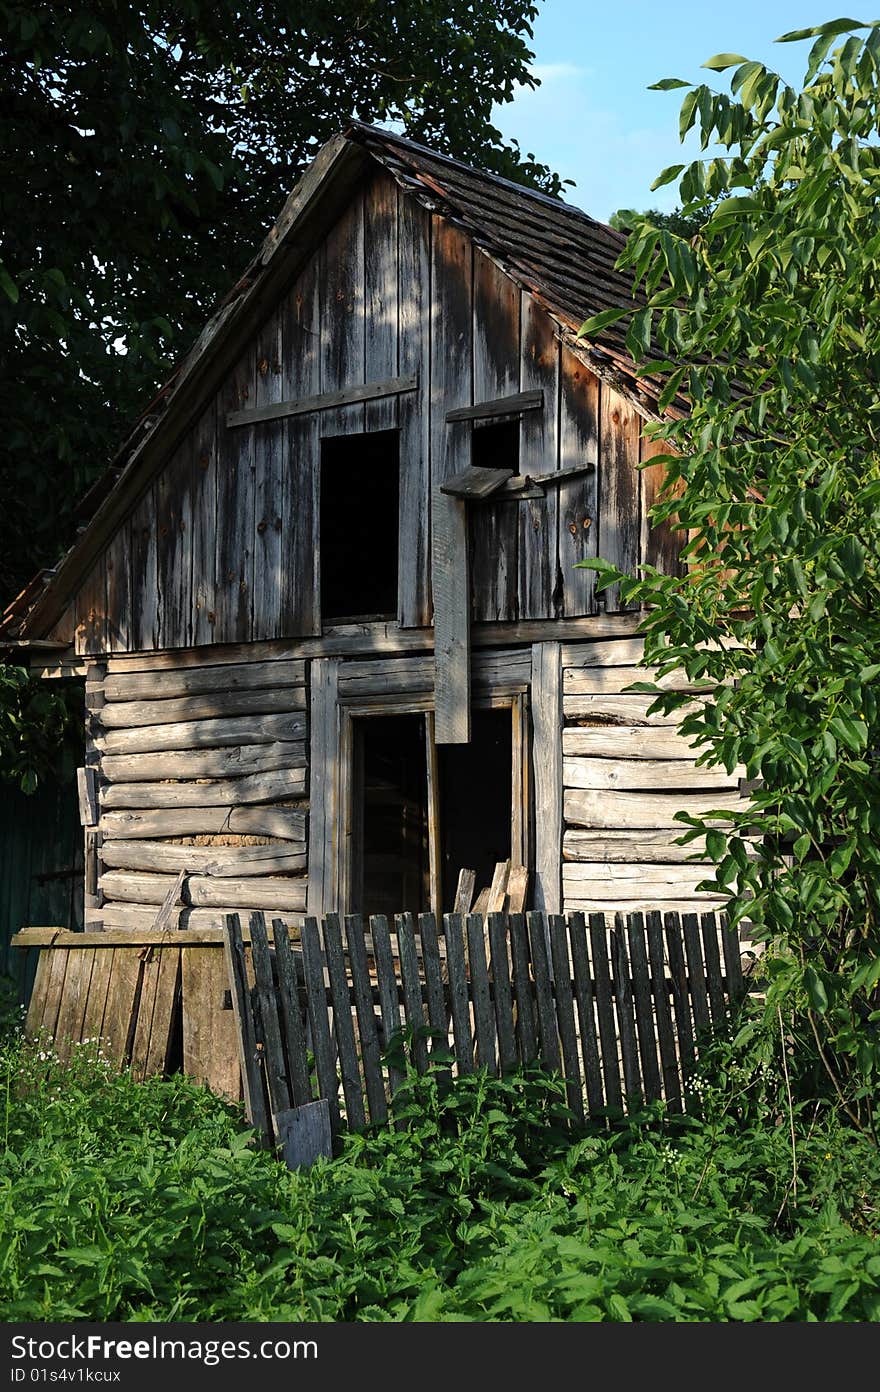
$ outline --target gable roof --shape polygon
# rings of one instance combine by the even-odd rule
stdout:
[[[371,164],[382,166],[421,205],[455,223],[523,289],[534,295],[556,321],[561,338],[591,370],[631,399],[644,417],[657,418],[657,381],[638,379],[625,347],[626,321],[617,322],[589,341],[576,337],[583,320],[608,308],[634,308],[631,280],[614,268],[626,236],[550,196],[473,167],[381,129],[354,122],[322,148],[292,192],[258,252],[190,350],[135,425],[106,472],[80,504],[79,516],[92,518],[55,570],[43,571],[8,607],[0,619],[0,636],[43,638],[61,615],[99,553],[161,467],[203,401],[233,365],[242,337],[254,331],[329,229]]]

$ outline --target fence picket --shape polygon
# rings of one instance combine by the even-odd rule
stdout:
[[[565,917],[554,914],[548,918],[555,993],[556,1018],[559,1038],[561,1042],[567,1102],[570,1109],[580,1121],[584,1119],[581,1078],[577,1052],[572,983],[572,969],[570,965]]]
[[[302,1106],[312,1101],[312,1097],[303,1018],[300,1006],[298,981],[295,960],[291,949],[288,925],[279,919],[274,919],[272,923],[278,973],[279,1015],[286,1048],[293,1106]]]
[[[632,990],[624,931],[625,927],[625,916],[617,913],[611,935],[614,970],[614,991],[625,1089],[627,1101],[641,1097],[641,1079],[638,1060]]]
[[[711,1021],[714,1026],[721,1026],[725,1019],[725,1008],[723,984],[718,938],[718,927],[714,913],[708,913],[701,916],[701,925]]]
[[[234,1010],[236,1019],[243,1092],[248,1119],[259,1132],[268,1133],[268,1117],[266,1112],[250,996],[239,916],[233,913],[226,917],[224,948]]]
[[[444,915],[443,923],[454,1046],[459,1075],[473,1073],[473,1054],[465,960],[462,915],[453,913]]]
[[[448,1015],[445,998],[436,919],[432,913],[421,913],[417,919],[422,949],[422,957],[429,1022],[432,1031],[441,1037],[432,1039],[432,1053],[437,1047],[448,1048]]]
[[[690,995],[695,1037],[698,1041],[709,1030],[710,1020],[706,979],[703,964],[698,915],[689,913],[683,915],[681,920],[687,964],[689,996]]]
[[[427,1044],[424,1035],[425,1020],[422,1005],[422,997],[412,913],[404,913],[395,917],[395,924],[401,972],[403,1001],[406,1023],[412,1035],[412,1056],[417,1069],[421,1074],[427,1070]]]
[[[496,1064],[494,1017],[490,998],[483,923],[483,915],[469,914],[466,921],[467,928],[468,958],[470,973],[470,992],[473,1008],[476,1043],[476,1059],[480,1067],[494,1073]]]
[[[347,1122],[350,1128],[362,1128],[366,1122],[351,1008],[351,999],[346,971],[338,915],[330,914],[324,918],[324,944],[333,1010],[333,1032],[337,1046]]]
[[[590,941],[601,1051],[601,1058],[607,1108],[616,1110],[623,1106],[623,1091],[618,1060],[617,1037],[612,1001],[613,997],[608,951],[606,922],[604,914],[596,913],[589,916]]]
[[[527,916],[530,953],[534,975],[540,1042],[540,1052],[544,1068],[558,1071],[560,1067],[560,1055],[547,944],[547,917],[539,911],[530,911]]]
[[[686,1111],[692,1110],[687,1097],[687,1084],[693,1073],[695,1064],[694,1037],[689,1005],[687,976],[682,945],[682,928],[679,913],[669,911],[665,916],[665,931],[672,987],[672,994],[683,1099]]]
[[[738,928],[730,926],[726,915],[718,915],[721,926],[722,943],[727,980],[728,999],[734,1007],[741,1001],[745,993],[745,986],[742,969]]]
[[[663,1093],[657,1057],[657,1040],[655,1032],[654,1014],[646,950],[646,932],[642,913],[634,913],[628,917],[627,926],[632,983],[640,1061],[646,1101],[659,1099]]]
[[[310,916],[305,918],[301,931],[301,937],[308,1006],[308,1015],[312,1039],[312,1046],[320,1096],[328,1100],[333,1134],[339,1130],[338,1084],[328,1017],[324,972],[317,920]]]
[[[514,992],[516,1004],[516,1029],[520,1058],[523,1065],[528,1065],[534,1062],[537,1056],[537,1047],[532,986],[529,970],[528,943],[523,913],[516,913],[509,916]]]
[[[374,914],[370,919],[370,925],[381,1012],[384,1050],[386,1054],[394,1036],[401,1030],[401,1024],[398,993],[387,916]],[[404,1075],[398,1067],[388,1064],[391,1093],[397,1089]]]
[[[601,1112],[604,1106],[602,1079],[594,1014],[594,993],[589,961],[585,922],[583,913],[574,913],[569,918],[569,931],[583,1066],[589,1114],[595,1115]]]
[[[499,1067],[501,1074],[509,1073],[516,1065],[516,1042],[514,1028],[513,1001],[511,982],[511,964],[508,952],[508,928],[506,915],[492,912],[489,916],[489,933],[491,957],[492,990],[498,1039]]]
[[[646,927],[654,1007],[663,1081],[663,1092],[670,1112],[681,1112],[681,1088],[670,1002],[670,995],[665,966],[661,913],[654,911],[646,915]]]
[[[260,911],[253,911],[249,917],[252,957],[255,980],[255,992],[261,1025],[263,1048],[263,1064],[273,1118],[290,1109],[291,1102],[281,1032],[278,1018],[276,993],[264,914]]]
[[[364,923],[361,915],[347,915],[344,920],[346,945],[351,966],[352,986],[358,1023],[362,1064],[368,1108],[371,1122],[384,1122],[387,1118],[387,1105],[381,1065],[381,1050],[367,959]]]

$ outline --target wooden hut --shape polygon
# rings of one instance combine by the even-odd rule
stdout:
[[[86,844],[86,929],[150,927],[181,870],[187,874],[171,922],[181,929],[219,928],[227,911],[263,908],[295,925],[304,913],[449,909],[461,866],[476,870],[478,890],[502,858],[529,867],[531,904],[546,909],[692,908],[700,870],[675,843],[677,810],[736,805],[736,778],[699,768],[669,722],[646,716],[650,698],[624,692],[639,675],[638,617],[575,563],[598,553],[629,571],[645,561],[672,572],[679,563],[676,533],[649,527],[648,510],[663,480],[640,429],[659,414],[650,384],[635,380],[618,325],[589,342],[576,337],[584,317],[631,298],[626,279],[613,269],[623,238],[573,207],[358,123],[325,145],[292,194],[254,260],[147,414],[138,422],[97,495],[93,518],[57,569],[9,610],[4,637],[33,653],[38,670],[85,675],[88,749],[81,785]]]

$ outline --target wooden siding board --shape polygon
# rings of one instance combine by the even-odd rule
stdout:
[[[247,642],[253,637],[254,518],[255,432],[251,430],[230,430],[221,426],[218,468],[216,547],[216,595],[214,641]],[[220,414],[245,406],[254,395],[255,349],[251,343],[228,378],[221,393]]]
[[[609,388],[602,388],[600,414],[601,455],[599,478],[599,533],[597,545],[599,555],[628,574],[634,574],[639,561],[640,532],[638,459],[641,419],[628,401]],[[618,585],[603,591],[605,612],[613,612],[631,606],[621,605]]]
[[[364,193],[364,381],[368,383],[397,377],[399,361],[398,286],[398,189],[391,177],[383,174],[373,180]],[[364,425],[367,432],[397,428],[399,401],[397,395],[365,402]]]
[[[521,385],[524,390],[542,388],[544,393],[544,410],[526,413],[521,420],[520,474],[545,474],[558,469],[559,348],[550,317],[532,296],[522,294],[521,361]],[[519,503],[519,561],[517,618],[556,618],[561,611],[558,547],[559,493],[557,485],[549,485],[543,498],[528,499]]]
[[[192,586],[191,514],[192,490],[193,439],[191,433],[180,444],[166,467],[158,476],[155,483],[158,607],[159,624],[157,638],[158,644],[165,648],[188,647],[192,640],[190,601]]]
[[[192,503],[191,512],[192,540],[191,642],[196,646],[213,642],[216,622],[216,554],[218,447],[217,404],[213,399],[195,424],[193,438],[192,465]]]
[[[106,608],[107,618],[106,651],[129,651],[131,635],[132,583],[130,553],[130,522],[126,520],[110,542],[105,553],[106,575]]]
[[[562,348],[560,365],[560,412],[559,465],[561,469],[592,463],[598,466],[592,472],[565,482],[559,487],[559,553],[562,593],[562,610],[566,617],[594,614],[597,609],[594,572],[575,568],[578,562],[595,556],[598,536],[597,511],[599,445],[600,381],[566,348]]]
[[[284,421],[275,421],[253,427],[255,468],[253,612],[253,639],[277,637],[281,632],[281,573],[286,542],[283,492],[286,448],[286,430]],[[282,315],[280,305],[266,322],[256,339],[254,389],[254,406],[261,407],[276,403],[282,399]]]
[[[473,396],[476,403],[512,395],[518,391],[520,375],[520,291],[505,273],[483,253],[475,249],[473,263],[472,349],[473,353]],[[509,620],[517,616],[519,503],[495,500],[468,510],[472,603],[472,615],[475,621]],[[472,441],[478,428],[463,422],[449,426]]]
[[[365,381],[364,232],[364,196],[362,190],[352,200],[326,238],[320,252],[320,392],[328,392]],[[320,429],[322,438],[363,432],[365,408],[361,401],[321,413]]]
[[[401,478],[399,520],[400,547],[398,581],[399,618],[402,627],[428,626],[431,621],[430,575],[430,483],[431,435],[430,391],[431,387],[431,225],[428,213],[413,200],[399,193],[398,251],[399,282],[398,295],[399,341],[399,368],[401,373],[418,375],[418,390],[401,397],[398,403]]]
[[[280,633],[293,636],[314,634],[320,631],[319,596],[319,486],[320,468],[319,417],[315,415],[293,417],[282,424],[282,437],[285,456],[282,497],[283,534],[287,539],[283,553],[279,621]],[[320,390],[320,333],[319,258],[316,254],[307,265],[282,307],[282,392],[287,400],[315,394]]]
[[[665,465],[647,463],[652,459],[669,451],[665,441],[640,438],[640,460],[645,466],[640,471],[641,509],[641,549],[643,562],[656,567],[664,574],[676,576],[683,573],[683,564],[680,559],[680,552],[687,539],[686,534],[672,526],[669,520],[653,526],[648,512],[655,502],[661,501],[666,472]]]
[[[103,552],[97,559],[76,595],[75,604],[75,646],[78,654],[100,654],[107,648],[107,577],[105,556]]]

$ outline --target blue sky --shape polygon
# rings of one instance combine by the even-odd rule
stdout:
[[[496,108],[495,121],[503,133],[577,184],[564,197],[604,221],[619,207],[673,207],[677,201],[675,184],[652,194],[649,187],[662,168],[683,161],[677,131],[682,91],[654,92],[646,90],[651,83],[669,76],[725,87],[725,75],[701,71],[701,63],[718,52],[734,52],[763,62],[797,85],[803,75],[810,43],[779,45],[773,42],[781,33],[829,21],[850,11],[833,6],[833,0],[740,0],[733,8],[692,0],[627,0],[627,4],[595,0],[544,0],[534,31],[535,69],[543,84],[534,93],[524,88],[511,105]]]

